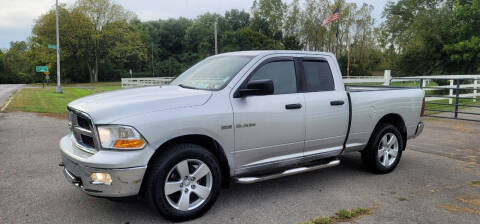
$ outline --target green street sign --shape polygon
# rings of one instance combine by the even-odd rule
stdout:
[[[36,72],[48,72],[48,66],[36,66]]]
[[[56,45],[52,45],[50,44],[49,43],[48,48],[52,49],[56,49]]]

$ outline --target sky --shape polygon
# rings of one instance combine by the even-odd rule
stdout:
[[[208,12],[224,14],[222,13],[233,8],[238,9],[243,9],[249,12],[254,0],[113,0],[116,2],[124,7],[124,8],[134,12],[141,21],[182,17],[194,18],[199,15]],[[0,49],[5,49],[9,47],[11,41],[20,41],[25,40],[30,36],[34,21],[44,14],[55,5],[55,0],[0,0]],[[381,20],[381,15],[387,0],[347,0],[347,2],[354,2],[358,4],[367,3],[374,5],[373,17],[377,22]],[[76,0],[59,0],[59,4],[64,3],[71,6]],[[293,0],[284,0],[287,4]]]

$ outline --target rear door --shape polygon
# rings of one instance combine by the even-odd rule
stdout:
[[[235,150],[236,168],[245,172],[249,168],[253,168],[269,164],[274,164],[286,159],[296,157],[300,158],[303,154],[305,135],[305,122],[304,118],[305,108],[305,104],[303,94],[298,92],[299,86],[299,78],[295,68],[295,64],[292,58],[270,58],[263,62],[250,73],[248,78],[243,82],[242,86],[246,84],[249,80],[256,80],[269,79],[273,81],[274,85],[274,94],[261,96],[250,96],[239,98],[231,98],[234,115],[235,143]]]
[[[304,156],[309,156],[322,154],[329,155],[336,155],[341,152],[346,135],[348,126],[349,109],[348,100],[346,93],[343,89],[339,90],[335,89],[334,77],[328,61],[321,58],[301,58],[301,73],[303,77],[302,88],[305,98],[306,136]]]

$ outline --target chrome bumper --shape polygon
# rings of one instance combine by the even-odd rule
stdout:
[[[120,169],[102,169],[87,167],[77,164],[63,156],[62,161],[64,175],[68,182],[79,188],[82,191],[90,195],[106,197],[123,197],[137,195],[140,189],[143,177],[147,167],[139,167]],[[94,183],[91,179],[91,173],[107,173],[111,175],[112,181],[110,185]]]
[[[97,164],[103,168],[96,168],[94,167],[96,163],[87,163],[95,160],[92,158],[99,155],[95,154],[88,154],[76,148],[73,145],[68,136],[67,136],[62,139],[60,145],[62,156],[62,161],[60,164],[63,169],[63,173],[68,182],[79,188],[82,191],[90,195],[104,197],[124,197],[137,195],[139,193],[143,178],[146,171],[147,166],[135,166],[127,168],[105,168],[105,163]],[[111,184],[101,184],[92,181],[91,176],[92,173],[106,173],[110,174],[112,180]],[[106,155],[102,155],[104,158]]]
[[[422,133],[424,128],[424,124],[423,122],[419,122],[419,124],[417,126],[415,134],[415,137],[417,137]]]

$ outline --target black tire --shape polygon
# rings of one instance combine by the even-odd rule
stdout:
[[[215,156],[206,149],[201,146],[193,144],[175,144],[166,149],[165,151],[160,154],[149,168],[146,176],[145,189],[145,199],[149,202],[150,206],[156,210],[168,220],[178,222],[193,219],[201,216],[209,210],[216,200],[220,192],[222,177],[219,164]],[[164,193],[165,182],[170,171],[179,163],[187,159],[192,160],[199,160],[208,166],[212,175],[212,187],[209,195],[201,205],[192,210],[184,211],[174,208],[168,201]]]
[[[367,169],[374,173],[381,174],[385,174],[390,172],[394,170],[398,164],[401,158],[404,147],[404,142],[403,137],[397,127],[391,124],[383,123],[379,123],[373,132],[369,142],[366,148],[361,152],[362,156],[362,160]],[[386,162],[387,166],[386,166],[379,160],[383,161],[384,157],[379,158],[380,150],[379,152],[380,147],[383,147],[382,138],[387,135],[392,137],[391,133],[395,136],[398,143],[397,149],[397,153],[396,158],[391,160],[393,163]],[[389,154],[386,158],[391,158]]]

